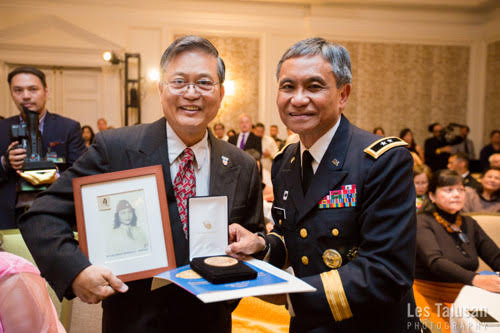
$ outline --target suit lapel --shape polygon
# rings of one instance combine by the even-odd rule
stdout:
[[[168,155],[168,147],[166,133],[166,123],[164,117],[151,125],[151,129],[146,132],[139,146],[139,151],[143,154],[146,161],[145,165],[154,165],[158,164],[162,165],[164,178],[166,189],[171,229],[175,252],[177,266],[184,265],[188,259],[188,243],[185,237],[177,206],[176,198],[171,179],[170,167],[170,163]]]
[[[302,188],[301,179],[301,172],[300,153],[299,144],[295,144],[290,153],[286,158],[284,162],[285,164],[282,170],[282,177],[284,178],[286,186],[285,187],[289,192],[289,196],[290,196],[295,206],[297,211],[301,211],[300,210],[304,203],[304,196]]]
[[[46,156],[49,145],[54,139],[54,133],[58,133],[59,132],[55,126],[56,125],[54,121],[53,120],[53,115],[47,111],[45,117],[43,125],[42,142],[42,156]]]
[[[330,190],[335,189],[344,179],[349,172],[342,170],[351,138],[351,131],[350,124],[346,118],[342,116],[340,125],[319,165],[304,199],[303,205],[299,206],[298,223],[302,219],[314,208],[318,206],[320,200],[326,196]]]
[[[221,196],[226,195],[228,198],[228,207],[230,212],[231,210],[236,189],[237,181],[241,166],[233,164],[233,162],[229,157],[231,156],[224,155],[223,146],[222,142],[215,138],[209,130],[209,137],[208,137],[210,148],[210,181],[209,194],[212,196]]]

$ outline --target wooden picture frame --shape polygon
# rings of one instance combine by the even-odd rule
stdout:
[[[155,165],[146,167],[88,176],[73,179],[73,187],[78,236],[80,248],[93,264],[107,267],[124,282],[148,278],[165,271],[176,268],[175,255],[170,223],[162,165]]]

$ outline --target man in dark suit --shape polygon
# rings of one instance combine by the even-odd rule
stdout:
[[[230,225],[230,241],[238,241],[231,244],[226,252],[237,257],[258,252],[273,264],[281,268],[289,262],[297,276],[316,288],[317,292],[290,294],[291,306],[295,315],[291,320],[290,332],[421,332],[412,291],[416,241],[415,194],[412,178],[413,160],[403,140],[393,137],[382,139],[351,124],[342,114],[351,90],[351,70],[349,54],[342,46],[329,43],[321,38],[311,38],[297,43],[284,54],[278,66],[278,96],[277,101],[280,117],[287,127],[300,135],[300,142],[288,146],[275,158],[272,170],[274,201],[272,210],[275,227],[269,235],[262,237],[247,231],[239,225]]]
[[[224,302],[204,304],[193,295],[172,284],[151,292],[151,278],[130,282],[127,286],[104,267],[92,265],[79,249],[71,228],[75,222],[75,216],[72,192],[72,179],[77,177],[160,164],[163,168],[177,266],[188,264],[188,243],[176,200],[176,190],[173,185],[185,157],[191,155],[197,196],[228,196],[229,221],[241,223],[254,232],[263,228],[262,200],[259,176],[256,163],[251,157],[228,143],[217,139],[207,129],[207,125],[216,115],[224,94],[224,64],[214,46],[206,39],[195,36],[187,36],[174,41],[164,53],[161,60],[162,78],[159,84],[159,89],[164,118],[149,124],[101,132],[97,134],[95,144],[46,192],[35,201],[30,211],[20,219],[21,231],[40,269],[60,298],[77,296],[87,303],[96,303],[103,300],[103,332],[231,332],[231,312],[235,304]]]
[[[66,159],[66,165],[70,165],[86,150],[81,133],[80,124],[75,121],[47,111],[46,104],[48,90],[44,73],[33,67],[18,67],[9,73],[8,80],[13,100],[21,114],[0,121],[0,154],[1,158],[0,173],[0,219],[0,229],[17,228],[16,217],[20,213],[15,211],[17,194],[16,187],[20,176],[16,173],[23,169],[27,150],[16,147],[20,142],[11,142],[10,135],[10,127],[24,122],[23,106],[30,110],[39,113],[39,129],[42,135],[42,156],[46,156],[48,151],[56,153],[58,158]]]
[[[229,138],[228,142],[234,145],[243,150],[247,150],[254,149],[259,152],[260,155],[262,155],[262,147],[261,138],[255,135],[252,131],[252,121],[249,115],[242,114],[239,119],[240,133]]]
[[[453,154],[449,157],[447,167],[448,169],[457,171],[464,179],[464,186],[471,187],[481,192],[482,188],[480,183],[471,175],[469,168],[469,159],[467,154],[463,152],[459,152]]]

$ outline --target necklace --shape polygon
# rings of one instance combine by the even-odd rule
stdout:
[[[462,220],[460,215],[457,215],[457,217],[455,223],[451,223],[447,221],[442,217],[435,211],[434,213],[433,211],[433,216],[435,217],[436,221],[446,229],[448,233],[457,233],[460,240],[464,243],[468,243],[468,237],[462,232],[460,228],[462,224]]]

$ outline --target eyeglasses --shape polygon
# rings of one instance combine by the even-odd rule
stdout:
[[[188,90],[191,85],[196,92],[202,95],[207,95],[213,93],[215,86],[220,82],[214,82],[210,80],[206,79],[202,79],[197,81],[193,83],[187,81],[183,79],[175,79],[169,82],[164,81],[163,83],[167,85],[171,93],[177,95],[181,95],[185,94]]]

